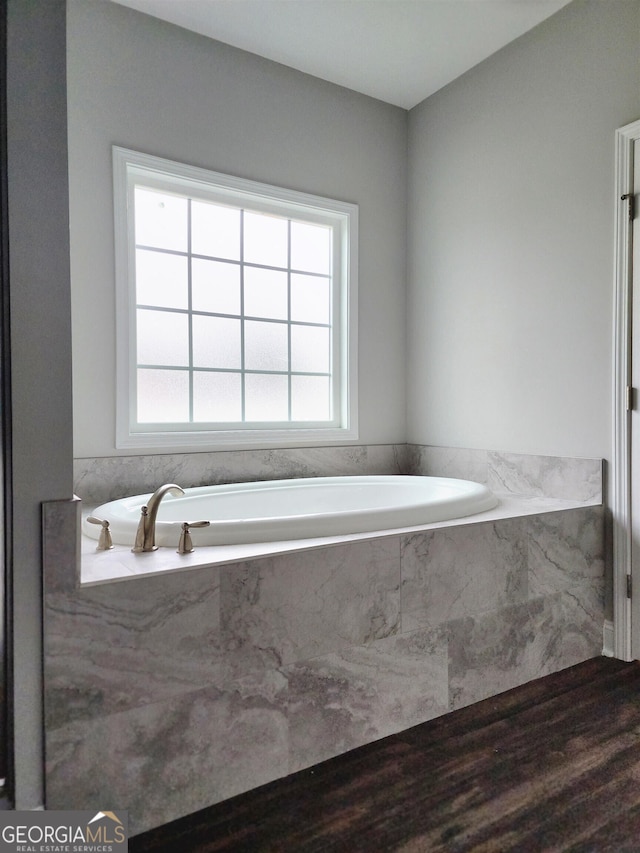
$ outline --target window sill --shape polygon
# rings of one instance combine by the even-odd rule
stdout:
[[[128,433],[118,436],[116,443],[116,449],[159,450],[169,453],[190,450],[209,451],[222,450],[261,449],[275,447],[319,446],[327,444],[341,444],[358,440],[358,431],[356,427],[347,429],[337,428],[282,429],[264,430],[203,431]]]

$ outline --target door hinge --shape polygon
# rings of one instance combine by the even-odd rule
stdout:
[[[628,200],[628,218],[631,223],[635,218],[635,197],[634,193],[626,193],[621,196],[621,201]]]
[[[626,576],[626,594],[627,598],[631,599],[632,597],[632,577],[629,573]]]
[[[636,389],[632,386],[626,386],[626,411],[634,411],[636,407]]]

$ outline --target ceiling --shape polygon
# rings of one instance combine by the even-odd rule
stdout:
[[[548,17],[570,0],[113,0],[121,4],[326,80],[401,107],[409,109]]]

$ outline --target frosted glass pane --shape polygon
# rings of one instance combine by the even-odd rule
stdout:
[[[288,316],[288,294],[287,273],[278,271],[249,267],[245,267],[244,276],[244,314],[249,316],[273,318],[286,320]]]
[[[162,307],[188,309],[187,257],[160,252],[155,252],[138,249],[136,253],[136,303]]]
[[[329,329],[325,328],[302,326],[291,326],[291,363],[293,371],[318,372],[330,372],[330,338]]]
[[[270,266],[287,267],[288,257],[288,220],[262,214],[245,212],[244,219],[244,261]]]
[[[288,347],[287,326],[284,324],[253,321],[245,321],[245,368],[252,370],[265,370],[284,371],[288,370]]]
[[[136,244],[180,251],[187,251],[188,242],[187,237],[188,224],[187,213],[188,206],[187,199],[151,190],[135,187],[135,238]]]
[[[241,368],[241,328],[239,320],[225,318],[193,316],[193,363],[195,367]]]
[[[188,319],[186,315],[169,312],[137,309],[137,360],[139,364],[174,366],[188,366],[189,360],[188,333]]]
[[[240,266],[234,264],[196,259],[192,259],[192,302],[194,310],[230,314],[240,314]]]
[[[330,383],[329,377],[305,376],[293,376],[291,386],[292,421],[327,421],[331,419]]]
[[[192,253],[236,260],[240,260],[240,211],[231,207],[227,207],[193,200],[191,216],[192,242]]]
[[[242,418],[241,395],[241,378],[239,374],[231,373],[219,373],[201,372],[195,371],[193,377],[193,418],[195,422],[240,422]]]
[[[331,319],[331,292],[330,279],[294,274],[291,278],[291,320],[329,324]]]
[[[331,270],[331,243],[332,229],[328,226],[322,226],[292,221],[291,226],[291,268],[302,271],[329,274]]]
[[[286,376],[257,374],[259,375],[247,374],[245,378],[245,421],[288,421],[288,381]]]
[[[175,422],[184,423],[189,421],[189,377],[187,371],[173,370],[139,370],[137,372],[137,423],[168,423]]]

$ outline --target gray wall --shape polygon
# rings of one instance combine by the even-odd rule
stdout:
[[[114,350],[110,146],[114,143],[234,174],[359,203],[361,212],[360,329],[360,443],[409,442],[555,455],[610,456],[613,221],[613,131],[640,116],[640,3],[636,0],[578,0],[408,113],[408,286],[406,324],[408,350],[406,371],[404,294],[407,113],[110,3],[85,0],[69,5],[69,134],[74,348],[75,452],[77,458],[114,455]]]
[[[640,117],[640,3],[635,0],[578,0],[410,112],[409,141],[408,439],[413,442],[556,455],[610,457],[611,421],[614,130]]]
[[[68,74],[75,423],[75,453],[77,457],[114,455],[114,293],[111,146],[115,144],[234,175],[355,203],[360,206],[359,345],[360,372],[359,383],[360,443],[403,442],[405,434],[404,359],[405,286],[406,112],[111,3],[87,0],[68,4]]]
[[[42,637],[41,501],[70,499],[72,492],[71,347],[70,312],[67,165],[66,156],[65,7],[63,0],[8,0],[8,153],[12,359],[11,372],[12,387],[14,559],[11,607],[13,626],[15,692],[16,808],[32,808],[43,804],[42,757]]]

